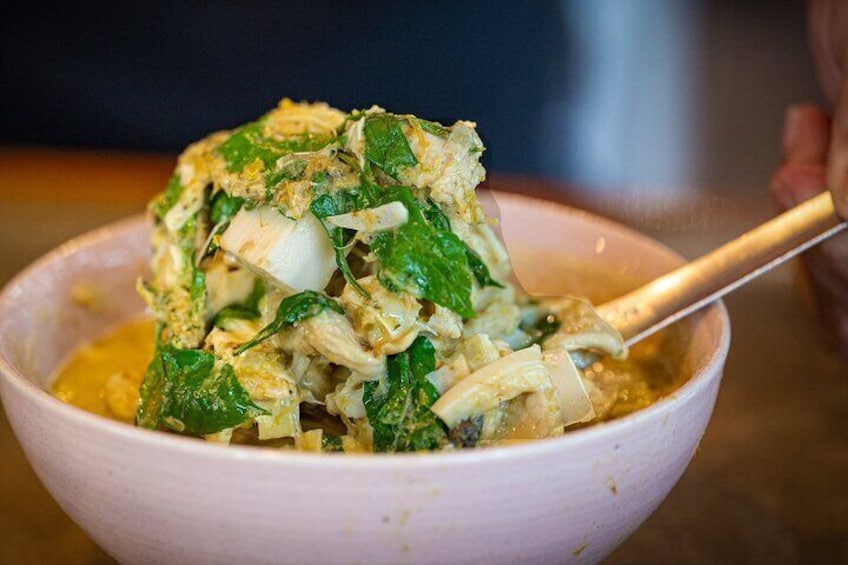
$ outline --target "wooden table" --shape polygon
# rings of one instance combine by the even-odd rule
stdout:
[[[656,513],[609,558],[609,563],[848,562],[848,365],[825,349],[817,323],[793,283],[793,269],[784,267],[739,290],[728,299],[734,337],[724,379],[712,422],[688,471]],[[54,245],[83,231],[142,210],[147,199],[164,185],[174,164],[173,156],[128,155],[78,151],[0,148],[0,284]],[[714,193],[684,196],[672,201],[649,197],[599,196],[551,182],[494,174],[489,184],[496,189],[535,194],[593,210],[643,230],[692,258],[768,217],[770,210],[765,193]],[[0,563],[108,563],[113,562],[59,508],[34,476],[0,409]]]

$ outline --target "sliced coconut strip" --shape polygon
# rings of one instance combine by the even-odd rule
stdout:
[[[379,206],[327,217],[326,222],[338,227],[367,232],[379,232],[402,226],[408,221],[408,211],[402,202],[395,201]]]
[[[596,414],[581,376],[568,353],[564,348],[557,349],[545,351],[542,356],[542,360],[549,372],[551,381],[556,391],[562,414],[563,424],[567,426],[577,423],[592,421]]]
[[[479,369],[452,387],[430,407],[451,429],[463,420],[491,409],[524,393],[549,390],[552,386],[548,371],[542,362],[541,351],[537,344],[526,349],[512,353]]]

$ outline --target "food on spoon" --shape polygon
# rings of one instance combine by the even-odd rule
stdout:
[[[141,382],[137,425],[228,442],[251,436],[260,441],[287,440],[303,450],[402,451],[450,449],[561,435],[566,427],[592,421],[614,404],[616,389],[590,380],[578,366],[605,354],[622,359],[627,353],[619,335],[583,299],[565,298],[548,303],[530,298],[515,286],[507,253],[493,231],[474,191],[486,174],[479,160],[484,148],[472,122],[460,121],[448,126],[375,107],[347,114],[321,103],[295,103],[287,99],[255,122],[214,134],[186,148],[166,189],[150,203],[154,220],[152,278],[138,285],[156,320],[156,351]]]

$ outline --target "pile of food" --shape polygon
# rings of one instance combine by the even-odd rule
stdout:
[[[295,103],[286,99],[267,114],[234,130],[217,132],[185,149],[166,188],[149,206],[154,218],[152,277],[138,285],[156,320],[156,350],[141,383],[136,419],[139,426],[204,437],[212,441],[289,445],[313,451],[378,452],[453,449],[561,435],[566,428],[602,417],[612,403],[608,394],[582,370],[603,354],[622,359],[627,354],[619,334],[597,316],[589,303],[576,298],[540,302],[516,288],[507,254],[474,193],[486,174],[480,160],[484,147],[473,123],[461,120],[449,126],[376,108],[345,113],[321,103]]]

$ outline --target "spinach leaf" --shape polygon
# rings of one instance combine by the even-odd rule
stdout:
[[[472,317],[474,313],[471,301],[472,276],[463,242],[453,233],[437,227],[427,221],[419,203],[407,187],[393,187],[385,190],[381,197],[381,205],[396,200],[405,205],[410,215],[407,223],[395,230],[375,234],[370,248],[380,263],[378,277],[382,284],[391,290],[402,289],[450,309],[465,317]]]
[[[260,318],[260,313],[258,308],[259,302],[266,293],[266,286],[264,280],[260,278],[256,278],[252,292],[243,303],[230,304],[220,310],[216,315],[214,321],[214,325],[219,328],[225,328],[227,321],[233,319],[241,319],[254,320]]]
[[[163,192],[159,194],[151,204],[151,208],[154,215],[161,222],[167,213],[176,203],[184,190],[184,186],[181,183],[177,174],[173,174],[170,178]]]
[[[397,180],[400,168],[419,164],[411,149],[401,126],[401,118],[390,114],[375,114],[366,116],[363,131],[365,138],[365,155],[366,159],[381,169],[388,175]]]
[[[252,339],[238,347],[233,354],[238,355],[249,349],[284,329],[290,328],[299,322],[318,315],[328,308],[340,314],[344,314],[343,308],[333,300],[322,294],[311,290],[307,290],[288,297],[281,301],[274,320],[258,332]]]
[[[165,427],[181,433],[192,435],[202,435],[214,433],[239,425],[267,412],[253,403],[248,394],[238,381],[232,367],[226,363],[215,367],[215,355],[201,350],[182,349],[166,344],[158,344],[154,357],[147,369],[140,391],[140,404],[137,414],[138,424],[143,427],[155,428]]]
[[[441,448],[447,440],[446,430],[440,420],[429,408],[439,397],[438,392],[425,376],[435,369],[435,350],[431,342],[424,336],[419,336],[406,352],[388,357],[386,379],[365,382],[363,399],[367,415],[373,430],[374,450],[383,452],[429,450]]]

